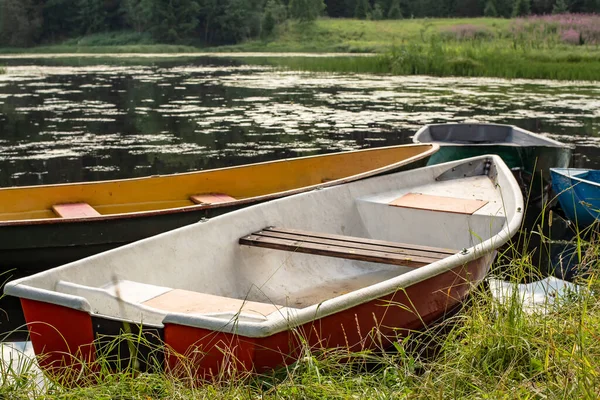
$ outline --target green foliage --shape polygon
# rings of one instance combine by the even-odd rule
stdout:
[[[498,15],[495,4],[494,5],[494,0],[488,0],[486,3],[484,10],[484,16],[489,17],[497,17]]]
[[[43,10],[42,5],[37,0],[0,0],[0,45],[28,47],[34,44],[40,39],[42,32]]]
[[[316,20],[322,13],[325,9],[325,3],[321,0],[290,0],[289,5],[288,3],[289,14],[291,18],[298,20],[302,22],[308,22]]]
[[[513,17],[526,16],[530,14],[531,10],[531,5],[530,0],[515,0],[514,2],[512,14]]]
[[[48,0],[44,2],[43,11],[43,20],[44,40],[54,41],[61,38],[77,35],[83,33],[79,21],[79,8],[73,6],[73,0]]]
[[[122,0],[121,6],[126,22],[137,32],[145,32],[151,30],[152,16],[152,1],[148,0]]]
[[[387,17],[392,20],[397,19],[401,19],[403,16],[402,11],[400,7],[400,1],[398,0],[393,0],[389,9]]]
[[[151,25],[150,31],[155,38],[165,42],[177,42],[193,34],[198,23],[198,13],[201,7],[196,0],[147,0],[150,4],[143,7],[149,11],[149,18]]]
[[[267,8],[264,13],[261,25],[261,34],[264,36],[268,36],[272,34],[276,25],[276,22],[275,17],[272,10],[268,8]]]
[[[104,7],[104,0],[77,0],[78,18],[77,18],[81,32],[86,33],[93,33],[103,31],[106,27],[106,13]]]
[[[378,2],[375,3],[371,16],[372,15],[372,20],[380,20],[384,19],[384,15],[382,7],[380,3]]]
[[[567,12],[568,11],[568,7],[565,1],[566,0],[556,0],[556,1],[553,7],[552,12],[554,14],[562,14]]]
[[[354,17],[360,19],[366,19],[369,14],[370,14],[371,10],[370,5],[368,0],[357,0],[356,7],[354,11]]]
[[[274,30],[276,25],[283,22],[286,18],[286,9],[284,5],[278,0],[268,0],[265,9],[262,19],[261,28],[261,34],[264,36],[268,36],[272,34]]]

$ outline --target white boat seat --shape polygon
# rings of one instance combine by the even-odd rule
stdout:
[[[199,194],[190,196],[191,201],[197,204],[203,204],[208,205],[236,201],[237,199],[226,194],[218,193],[206,193],[204,194]]]
[[[420,267],[437,261],[457,253],[459,251],[433,247],[392,242],[324,233],[281,228],[270,227],[239,239],[239,243],[243,245],[326,256],[364,261],[413,267]]]
[[[473,199],[466,199],[454,197],[443,196],[439,196],[417,193],[408,193],[388,203],[392,206],[418,209],[471,215],[488,203],[488,201]]]
[[[165,311],[172,312],[191,314],[222,313],[240,313],[240,312],[262,316],[266,316],[283,308],[283,306],[273,304],[256,302],[244,300],[179,289],[174,289],[142,303],[143,305]]]
[[[52,209],[57,216],[64,218],[85,218],[98,216],[102,215],[98,211],[88,204],[83,202],[77,203],[71,203],[57,204],[52,206]]]

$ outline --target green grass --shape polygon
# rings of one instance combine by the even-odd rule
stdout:
[[[270,40],[252,40],[238,45],[219,48],[223,50],[240,51],[304,52],[339,52],[362,53],[366,52],[383,53],[403,44],[427,41],[430,36],[439,32],[445,28],[457,25],[466,24],[486,27],[499,35],[507,30],[511,22],[510,20],[489,18],[472,18],[468,19],[421,19],[370,21],[350,19],[320,19],[310,24],[305,24],[289,21],[277,27],[277,31]]]
[[[244,375],[200,385],[190,385],[191,380],[160,373],[138,373],[132,368],[119,373],[111,372],[106,359],[100,357],[97,364],[85,367],[83,376],[93,371],[92,377],[68,388],[50,380],[45,390],[35,386],[33,375],[5,369],[0,370],[0,398],[21,399],[182,399],[215,398],[231,399],[306,398],[341,399],[370,398],[508,399],[519,398],[596,399],[600,394],[600,300],[597,295],[600,288],[600,245],[597,234],[582,234],[573,241],[579,250],[579,265],[588,270],[587,276],[579,278],[580,290],[560,298],[554,305],[548,305],[546,313],[524,313],[519,296],[512,296],[505,302],[497,301],[485,287],[478,287],[461,312],[424,333],[415,332],[399,339],[393,351],[349,353],[345,350],[313,351],[306,349],[295,364],[262,376]],[[500,271],[515,282],[534,279],[537,275],[531,263],[531,255],[522,250],[528,243],[515,242],[499,255],[491,273]],[[120,339],[139,340],[136,336],[126,335]],[[543,242],[549,241],[538,228]],[[540,217],[538,226],[546,224]]]
[[[343,73],[386,73],[398,75],[472,76],[537,79],[580,80],[600,81],[600,52],[563,48],[551,50],[540,50],[524,48],[515,49],[501,44],[455,43],[432,39],[426,43],[417,43],[405,45],[394,48],[388,52],[370,57],[333,57],[321,58],[299,57],[278,57],[242,58],[246,63],[268,65],[289,69],[303,71]]]
[[[288,21],[278,26],[272,38],[247,41],[238,45],[206,48],[183,45],[155,44],[147,34],[132,32],[109,32],[71,39],[56,45],[25,49],[3,48],[0,53],[106,53],[156,53],[231,52],[271,52],[372,53],[373,57],[333,57],[327,58],[293,57],[247,58],[245,62],[256,64],[265,64],[302,71],[328,72],[383,73],[402,75],[420,74],[442,76],[478,76],[514,78],[576,80],[600,80],[600,46],[577,46],[562,44],[556,33],[540,35],[538,31],[522,31],[518,34],[511,33],[512,20],[487,18],[466,19],[429,19],[370,21],[346,19],[320,19],[310,24]],[[467,25],[485,28],[485,37],[469,40],[458,40],[444,33],[446,29],[459,25]]]

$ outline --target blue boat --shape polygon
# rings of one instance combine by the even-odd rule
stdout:
[[[568,218],[573,222],[581,229],[588,227],[598,220],[600,220],[600,171],[598,170],[565,168],[550,168],[553,188],[558,197],[561,206]]]

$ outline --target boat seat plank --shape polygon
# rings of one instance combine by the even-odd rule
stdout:
[[[244,245],[288,251],[364,261],[406,266],[411,267],[420,267],[440,260],[456,253],[456,251],[446,249],[361,238],[272,227],[241,238],[238,243]]]
[[[86,203],[81,202],[79,203],[71,203],[57,204],[52,206],[52,209],[57,216],[64,218],[87,218],[91,217],[100,216],[101,214],[91,206]]]
[[[237,199],[226,194],[218,193],[206,193],[200,194],[190,196],[191,201],[197,204],[204,204],[208,205],[213,204],[236,201]]]
[[[242,312],[266,316],[284,307],[283,306],[267,303],[261,303],[191,291],[180,289],[174,289],[155,297],[142,303],[143,305],[170,312],[196,314],[217,313],[230,312],[235,313]]]
[[[443,196],[438,196],[416,193],[408,193],[396,199],[389,203],[392,206],[418,209],[471,215],[488,203],[487,201],[472,199],[466,199]]]

